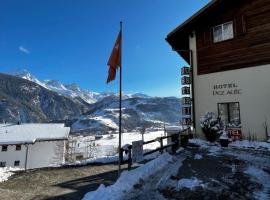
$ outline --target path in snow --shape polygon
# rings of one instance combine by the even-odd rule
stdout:
[[[221,148],[219,144],[209,144],[203,141],[196,141],[201,147],[190,147],[175,157],[174,162],[169,164],[167,168],[156,174],[148,179],[137,184],[132,192],[125,196],[124,200],[131,200],[158,199],[156,200],[172,199],[195,200],[200,199],[204,200],[217,199],[233,199],[252,200],[256,199],[263,200],[270,200],[270,152],[266,149],[255,149],[231,148]]]
[[[185,160],[186,156],[182,154],[182,152],[179,153],[179,154],[173,157],[173,161],[169,163],[166,167],[166,169],[161,169],[163,170],[159,171],[152,176],[150,176],[148,180],[144,182],[138,183],[140,184],[135,185],[134,190],[123,198],[125,200],[150,199],[161,200],[164,200],[164,197],[159,193],[159,189],[163,188],[166,185],[174,184],[175,181],[171,180],[171,176],[175,176],[177,174],[178,170],[182,164],[182,161]]]

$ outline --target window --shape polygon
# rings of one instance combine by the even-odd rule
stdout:
[[[241,123],[240,118],[240,110],[239,103],[237,102],[234,102],[230,103],[219,103],[218,106],[218,114],[220,119],[223,124],[223,125],[234,126],[240,126]]]
[[[2,147],[2,151],[7,151],[8,146],[7,145],[3,145]]]
[[[20,162],[21,161],[18,160],[14,161],[14,166],[20,166]]]
[[[16,151],[20,151],[21,149],[21,145],[16,145]]]
[[[0,162],[0,167],[6,167],[6,162]]]
[[[229,22],[222,24],[214,27],[213,30],[213,35],[214,43],[215,43],[226,40],[232,39],[234,36],[233,26],[233,22]]]

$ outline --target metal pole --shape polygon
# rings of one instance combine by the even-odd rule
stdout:
[[[25,172],[27,169],[28,155],[28,144],[26,144],[26,150],[25,163]]]
[[[120,177],[121,171],[121,159],[120,159],[122,155],[120,155],[122,153],[121,148],[121,127],[122,123],[121,125],[122,111],[121,112],[122,104],[122,56],[121,54],[121,59],[120,74],[119,91],[119,149],[118,147],[119,154],[119,160],[118,173],[118,177]],[[121,52],[120,52],[122,55],[122,21],[120,21],[121,40],[121,44],[120,42],[121,48],[120,46]]]

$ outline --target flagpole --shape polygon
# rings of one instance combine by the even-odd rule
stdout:
[[[121,134],[122,136],[121,132],[122,128],[121,130],[122,123],[121,118],[122,120],[122,109],[121,111],[122,107],[122,55],[121,56],[121,60],[120,73],[119,90],[119,150],[118,148],[119,152],[119,160],[118,173],[118,177],[120,177],[121,171],[121,160],[120,158],[122,157],[121,152],[122,154],[121,149]],[[120,29],[122,35],[122,21],[120,21]],[[122,51],[122,41],[121,43],[121,48],[120,46],[121,50]],[[122,54],[122,52],[120,53]]]

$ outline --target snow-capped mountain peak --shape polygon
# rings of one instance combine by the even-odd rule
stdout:
[[[17,70],[10,73],[8,74],[15,76],[34,82],[43,87],[59,94],[60,95],[65,96],[72,99],[79,98],[85,102],[89,104],[91,104],[101,100],[106,97],[111,96],[118,96],[118,94],[110,92],[106,92],[98,93],[90,91],[80,88],[78,84],[74,83],[70,84],[64,84],[56,80],[46,80],[42,81],[38,79],[29,72],[27,70],[23,69],[24,70]],[[130,94],[125,94],[123,95],[123,99],[133,98],[136,97],[145,98],[149,98],[149,96],[145,94],[139,93],[132,93]]]
[[[8,73],[10,75],[11,75],[22,78],[26,80],[34,82],[41,86],[46,88],[46,89],[50,89],[45,86],[47,85],[43,82],[39,80],[33,75],[25,69],[21,69],[23,70],[15,70]]]

